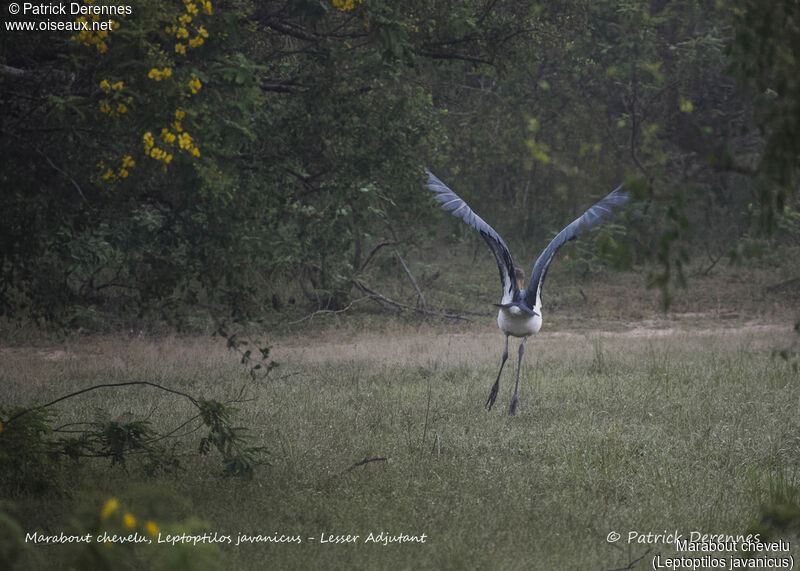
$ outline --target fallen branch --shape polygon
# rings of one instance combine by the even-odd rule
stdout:
[[[9,424],[18,418],[33,411],[46,408],[66,399],[74,397],[87,392],[102,388],[109,388],[136,385],[141,385],[150,386],[161,390],[179,395],[184,397],[191,401],[194,406],[202,410],[200,403],[193,397],[186,393],[178,391],[147,381],[131,381],[129,382],[100,384],[76,391],[58,398],[45,404],[30,408],[24,410],[6,420],[4,424]]]
[[[148,420],[123,423],[116,422],[74,423],[64,425],[53,431],[82,435],[77,438],[58,439],[49,443],[52,454],[61,454],[72,458],[81,457],[110,458],[113,464],[125,465],[125,455],[146,454],[159,463],[172,462],[168,457],[165,461],[162,452],[153,447],[157,442],[170,438],[181,438],[198,431],[205,426],[209,433],[200,439],[199,452],[203,456],[213,449],[217,449],[222,458],[225,475],[249,476],[263,449],[246,445],[246,428],[232,426],[232,420],[235,410],[216,400],[207,400],[148,381],[132,381],[116,383],[104,383],[85,388],[60,397],[41,405],[21,410],[3,422],[6,427],[13,426],[14,422],[25,415],[43,410],[65,400],[102,388],[116,388],[130,386],[147,386],[186,398],[198,410],[196,414],[167,433],[160,434],[151,429]],[[81,425],[90,427],[85,431],[64,430],[68,427]],[[229,402],[242,402],[243,387],[237,398]],[[192,429],[191,425],[199,420],[200,424]],[[184,434],[177,434],[188,427]],[[43,415],[37,421],[43,423]]]
[[[364,293],[368,294],[371,298],[383,303],[396,307],[403,310],[413,311],[425,315],[447,318],[471,322],[472,320],[461,315],[435,312],[425,309],[412,307],[393,300],[373,290],[357,280],[353,280],[353,284]]]
[[[365,457],[364,459],[353,464],[348,468],[344,471],[347,472],[351,471],[355,468],[372,462],[382,461],[387,462],[389,458],[383,457],[379,457],[369,458]]]
[[[303,322],[307,320],[313,320],[314,317],[320,314],[337,314],[342,313],[347,311],[355,304],[361,301],[365,300],[370,299],[370,296],[366,296],[361,298],[356,299],[351,302],[345,307],[341,309],[337,310],[318,310],[302,318],[288,323],[288,325],[292,325],[297,324]]]

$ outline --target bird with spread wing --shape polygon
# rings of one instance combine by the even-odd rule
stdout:
[[[526,339],[540,330],[542,323],[542,288],[547,271],[557,251],[567,242],[576,238],[585,230],[613,217],[613,209],[629,201],[629,194],[622,191],[621,185],[592,206],[557,234],[534,263],[530,281],[525,289],[522,284],[523,272],[515,266],[508,248],[501,236],[469,207],[464,201],[427,169],[428,179],[425,187],[436,193],[435,198],[442,203],[442,208],[459,218],[478,231],[494,254],[498,265],[503,292],[501,302],[493,305],[498,306],[498,326],[505,336],[505,346],[499,371],[486,403],[486,408],[490,410],[494,404],[498,393],[500,376],[508,356],[509,335],[521,338],[515,387],[508,413],[515,414],[518,401],[520,371]]]

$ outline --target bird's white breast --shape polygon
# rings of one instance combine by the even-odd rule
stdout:
[[[542,324],[542,319],[540,315],[532,315],[527,313],[516,307],[500,308],[498,315],[498,326],[505,334],[517,337],[526,337],[539,331]]]

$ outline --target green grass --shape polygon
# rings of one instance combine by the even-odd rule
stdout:
[[[515,374],[516,344],[512,348],[495,410],[482,409],[502,351],[502,335],[482,325],[447,328],[400,326],[375,331],[331,330],[279,340],[273,354],[282,365],[265,380],[252,381],[234,356],[220,345],[201,339],[128,340],[104,339],[75,340],[56,348],[6,348],[0,361],[0,399],[5,407],[38,403],[96,383],[147,380],[209,398],[228,399],[245,390],[237,419],[270,454],[251,480],[223,479],[215,457],[184,456],[185,471],[175,476],[146,477],[133,459],[126,470],[104,462],[74,466],[64,462],[60,493],[11,498],[0,506],[27,531],[67,532],[80,526],[80,514],[98,512],[106,498],[116,497],[141,519],[153,519],[163,528],[192,516],[204,521],[208,530],[224,534],[299,534],[303,544],[222,546],[223,568],[236,569],[609,569],[622,567],[652,549],[634,568],[649,569],[653,554],[675,552],[667,545],[608,544],[607,533],[671,531],[742,534],[758,517],[760,507],[797,478],[800,460],[800,380],[789,364],[772,353],[794,341],[790,324],[693,329],[667,328],[599,333],[548,330],[528,341],[517,417],[505,414]],[[143,387],[98,391],[63,402],[56,424],[84,420],[146,417],[165,431],[192,411],[180,400]],[[28,545],[18,568],[65,568],[70,548]],[[368,533],[427,535],[426,544],[364,545]],[[361,535],[356,545],[320,545],[320,534]],[[170,547],[140,548],[130,568],[148,567],[148,550]],[[795,559],[798,553],[798,534],[789,535]],[[389,458],[351,468],[360,459]],[[190,451],[197,441],[188,436],[182,449]]]

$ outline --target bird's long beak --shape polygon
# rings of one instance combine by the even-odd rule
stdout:
[[[523,287],[522,280],[518,278],[517,281],[518,289],[520,290],[524,289]]]

